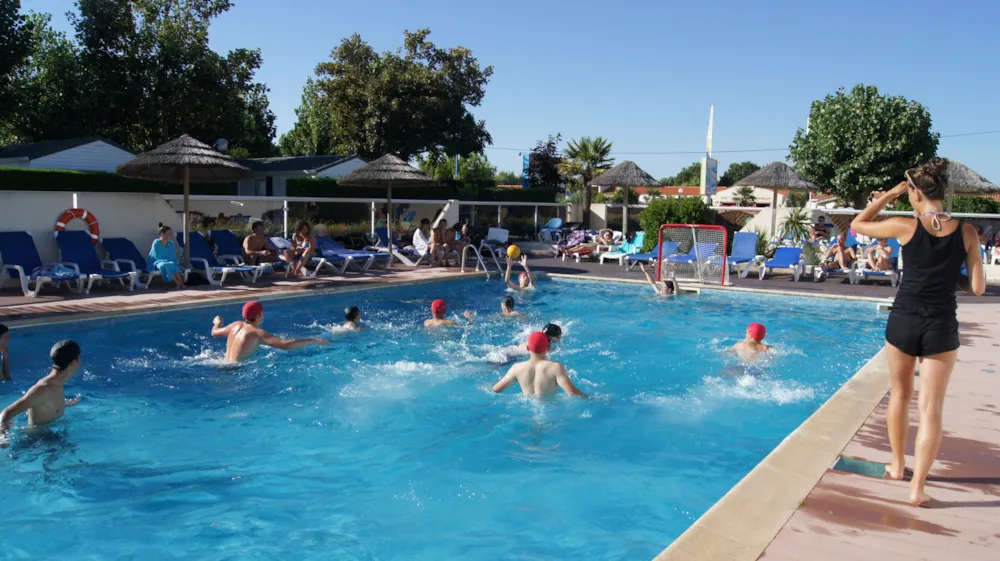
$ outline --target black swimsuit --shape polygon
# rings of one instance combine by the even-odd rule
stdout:
[[[930,235],[919,219],[913,237],[902,249],[902,256],[905,269],[887,324],[885,336],[887,342],[910,356],[921,357],[957,350],[959,346],[956,287],[966,255],[961,222],[952,234],[940,237]]]

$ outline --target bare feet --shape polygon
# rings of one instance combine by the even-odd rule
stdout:
[[[911,491],[909,498],[911,505],[918,507],[928,507],[932,506],[933,499],[925,493],[921,491]]]
[[[905,467],[896,468],[894,465],[885,465],[885,478],[886,478],[898,481],[903,479],[905,472]]]

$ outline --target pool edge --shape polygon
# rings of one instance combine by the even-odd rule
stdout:
[[[682,534],[657,556],[654,561],[694,560],[703,561],[756,561],[853,438],[889,390],[889,371],[884,349],[881,349],[836,392]]]

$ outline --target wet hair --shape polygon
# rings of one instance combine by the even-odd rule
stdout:
[[[552,323],[548,323],[543,329],[543,331],[550,339],[560,337],[562,336],[562,331],[559,325]]]
[[[264,222],[260,220],[256,220],[258,221],[254,221],[251,225],[251,231],[255,231],[258,227],[260,227],[264,226]]]
[[[508,309],[513,310],[515,306],[515,301],[513,297],[509,295],[505,295],[501,300],[501,304],[504,308]]]
[[[50,351],[50,356],[53,366],[56,370],[65,370],[71,363],[80,358],[81,351],[80,347],[76,342],[69,340],[64,340],[55,344]]]
[[[295,233],[299,233],[304,227],[306,229],[307,233],[311,232],[311,228],[309,223],[305,220],[299,220],[296,224],[295,229]]]
[[[351,306],[346,308],[344,313],[346,321],[355,321],[359,318],[360,314],[360,309],[356,306]]]
[[[158,229],[158,235],[162,236],[163,235],[172,230],[173,229],[168,226],[164,225],[161,223]]]
[[[5,325],[4,324],[0,324],[0,337],[9,332],[9,328]]]
[[[937,157],[915,168],[907,170],[906,174],[912,186],[919,190],[928,200],[944,200],[948,179],[948,159]]]
[[[426,225],[430,225],[430,220],[426,218],[422,218],[424,219],[421,219],[420,224],[422,226],[426,224]]]

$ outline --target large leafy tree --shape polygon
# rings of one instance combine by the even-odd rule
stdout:
[[[564,158],[560,164],[560,172],[564,177],[578,181],[581,186],[583,195],[583,215],[585,225],[589,225],[590,208],[592,203],[592,188],[588,185],[593,178],[612,167],[614,160],[610,155],[613,143],[602,137],[593,138],[585,136],[569,142],[564,153]]]
[[[675,176],[662,178],[661,181],[664,185],[673,186],[699,186],[701,178],[701,162],[694,162],[684,168]]]
[[[557,188],[565,182],[559,168],[560,160],[558,153],[558,145],[561,140],[561,133],[554,136],[549,136],[547,140],[539,140],[529,157],[528,178],[528,188]]]
[[[718,185],[722,187],[728,187],[733,185],[740,180],[759,170],[760,166],[753,162],[749,161],[731,163],[727,170],[719,180]]]
[[[293,128],[280,138],[279,144],[282,155],[291,156],[309,156],[331,154],[335,152],[335,145],[333,133],[333,124],[321,93],[314,80],[309,78],[303,92],[301,104],[296,110],[297,121]]]
[[[496,185],[522,185],[522,174],[514,171],[501,171],[494,177]]]
[[[20,0],[0,0],[0,122],[4,121],[8,115],[15,111],[15,99],[12,89],[14,71],[23,64],[31,52],[33,39],[31,20],[20,13]]]
[[[318,65],[315,87],[320,91],[317,103],[322,105],[331,123],[334,150],[343,153],[355,154],[367,159],[373,159],[392,152],[404,159],[427,153],[439,155],[467,155],[481,152],[492,140],[482,120],[476,120],[469,109],[480,105],[485,94],[485,88],[493,71],[492,66],[482,67],[469,49],[462,47],[440,49],[428,40],[430,30],[422,29],[415,32],[405,32],[402,50],[378,53],[357,34],[345,39],[332,52],[330,61]]]
[[[473,154],[467,157],[460,158],[458,164],[458,179],[462,181],[480,183],[492,183],[496,174],[496,167],[492,165],[484,154]],[[440,156],[428,154],[417,158],[418,167],[425,173],[439,180],[455,179],[455,156]]]
[[[898,182],[906,169],[920,164],[935,156],[938,144],[938,134],[931,131],[930,112],[920,104],[900,96],[881,96],[876,87],[858,84],[848,92],[843,89],[812,103],[808,131],[798,129],[791,145],[789,158],[799,174],[857,208],[863,208],[871,192],[888,188]]]

